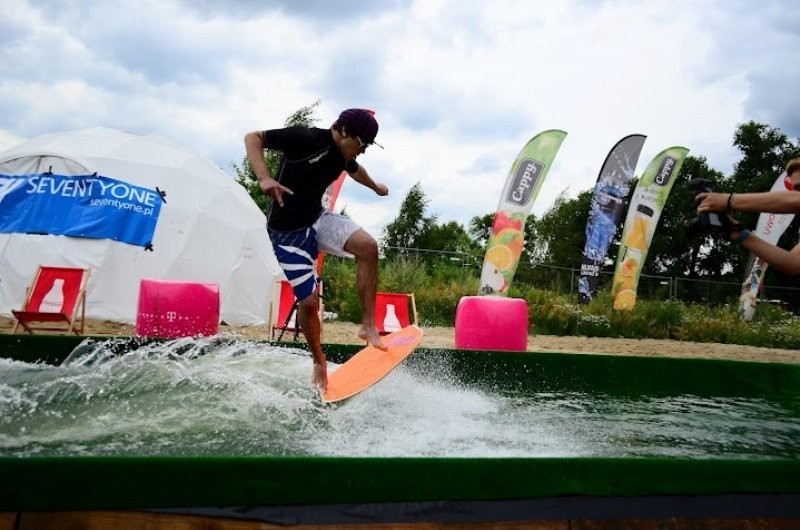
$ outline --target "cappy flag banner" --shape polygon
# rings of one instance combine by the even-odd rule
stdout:
[[[523,148],[513,163],[505,184],[494,219],[491,236],[488,241],[480,283],[479,294],[506,296],[519,262],[524,243],[524,230],[525,222],[552,163],[567,133],[560,130],[547,130],[533,137]]]
[[[91,175],[71,176],[43,173],[35,175],[14,176],[0,174],[0,233],[47,234],[101,239],[105,238],[150,249],[163,200],[159,192],[95,174]]]
[[[631,311],[636,303],[638,283],[654,232],[664,206],[685,158],[689,152],[687,148],[676,146],[664,150],[654,157],[643,174],[634,192],[626,217],[617,259],[611,294],[614,299],[614,308]]]

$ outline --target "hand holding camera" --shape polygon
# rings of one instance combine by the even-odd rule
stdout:
[[[725,213],[708,212],[700,213],[696,217],[685,222],[684,226],[688,235],[693,236],[711,233],[722,233],[726,239],[731,240],[731,234],[740,232],[743,228],[742,224],[738,221]],[[718,193],[719,191],[717,187],[713,182],[706,179],[696,178],[689,181],[687,185],[695,194],[696,201],[700,201],[696,196],[703,193]]]

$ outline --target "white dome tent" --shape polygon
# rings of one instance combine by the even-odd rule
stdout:
[[[96,174],[166,193],[152,240],[153,251],[108,239],[95,239],[54,235],[0,234],[0,313],[7,315],[21,306],[26,290],[39,264],[91,268],[87,291],[87,317],[131,324],[136,318],[139,284],[142,278],[218,283],[221,297],[221,319],[229,324],[250,325],[266,323],[275,279],[281,274],[268,239],[264,215],[240,185],[210,161],[186,148],[160,137],[139,135],[106,128],[91,129],[52,134],[33,139],[0,153],[0,174],[18,176],[44,173],[71,176]]]

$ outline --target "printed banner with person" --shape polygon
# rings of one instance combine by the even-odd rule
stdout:
[[[633,194],[624,225],[612,286],[611,294],[614,300],[614,309],[631,311],[636,303],[638,283],[659,218],[685,158],[689,151],[686,147],[675,146],[664,150],[654,157],[645,170]]]
[[[45,173],[34,175],[14,176],[0,174],[0,233],[47,234],[100,239],[109,239],[137,246],[151,247],[163,199],[159,192],[95,174],[78,176],[69,176]]]
[[[617,231],[617,227],[624,213],[634,173],[646,136],[635,134],[621,139],[610,151],[601,168],[595,187],[585,231],[585,243],[578,286],[578,295],[580,304],[586,304],[592,301],[595,296],[599,281],[599,276],[612,240]]]
[[[480,282],[479,295],[492,295],[507,296],[509,287],[517,268],[524,244],[524,232],[525,222],[552,163],[567,133],[560,130],[547,130],[533,137],[523,148],[512,165],[500,198],[486,252]]]
[[[763,282],[768,266],[767,262],[751,253],[748,263],[747,274],[742,285],[738,314],[742,320],[749,321],[753,318],[757,305],[759,294],[763,287]],[[775,245],[794,219],[795,214],[778,214],[765,212],[760,214],[756,229],[753,233],[768,243]],[[784,171],[773,184],[770,191],[793,191],[792,181]]]

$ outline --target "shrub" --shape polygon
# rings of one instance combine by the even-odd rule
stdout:
[[[335,312],[340,320],[355,322],[360,322],[361,316],[360,302],[356,288],[356,270],[354,261],[335,257],[327,257],[323,275],[324,287],[324,301],[326,311]]]
[[[399,257],[395,259],[382,261],[379,273],[379,283],[378,290],[386,292],[415,292],[425,285],[431,283],[428,276],[425,265],[420,259],[412,257]]]

